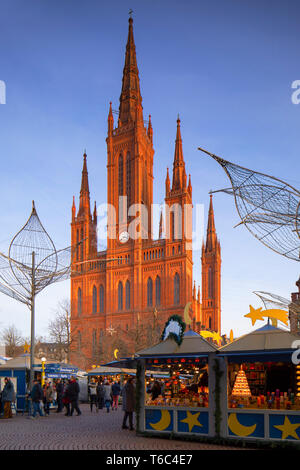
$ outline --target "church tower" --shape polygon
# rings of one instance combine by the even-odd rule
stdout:
[[[210,194],[210,202],[208,218],[206,242],[202,245],[202,324],[209,329],[221,333],[221,249],[219,241],[216,234],[212,196]]]
[[[172,170],[167,169],[165,184],[165,203],[160,215],[159,239],[153,239],[152,213],[153,203],[153,161],[154,157],[152,120],[144,121],[142,101],[133,30],[133,19],[129,18],[128,32],[118,112],[109,104],[107,123],[107,248],[102,251],[97,251],[97,211],[91,209],[86,152],[84,156],[78,212],[73,198],[71,230],[71,243],[76,246],[71,275],[71,329],[72,343],[71,362],[85,369],[104,360],[104,356],[109,353],[107,345],[116,340],[126,346],[128,355],[140,350],[139,341],[152,336],[154,326],[163,325],[172,314],[183,315],[186,306],[190,305],[189,316],[199,329],[201,324],[220,332],[220,245],[216,236],[212,200],[210,205],[206,244],[202,251],[203,305],[202,310],[200,287],[193,286],[192,229],[192,192],[191,175],[187,176],[181,134],[181,122],[178,115],[175,142],[175,148],[170,148],[170,157],[173,161]],[[102,165],[99,183],[103,185],[104,169]],[[105,362],[114,358],[107,357]],[[140,335],[141,328],[145,333]]]

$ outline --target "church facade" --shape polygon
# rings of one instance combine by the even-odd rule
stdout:
[[[151,115],[145,125],[143,113],[142,100],[133,31],[133,21],[130,17],[118,117],[115,123],[111,102],[108,115],[107,146],[107,250],[99,252],[97,248],[97,209],[91,207],[86,152],[83,157],[83,168],[78,211],[73,196],[71,231],[71,244],[76,246],[73,258],[73,266],[71,278],[71,332],[73,348],[71,361],[83,367],[94,363],[98,343],[107,332],[128,332],[135,328],[138,322],[147,323],[154,315],[164,322],[173,314],[183,315],[185,308],[195,330],[208,329],[221,333],[221,247],[216,234],[212,196],[210,198],[206,238],[202,248],[202,294],[193,282],[192,223],[192,190],[191,175],[187,178],[182,143],[180,121],[178,116],[173,165],[171,179],[167,168],[165,183],[165,204],[160,216],[158,240],[153,240],[153,174],[154,154]]]

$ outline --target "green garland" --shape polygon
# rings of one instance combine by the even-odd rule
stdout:
[[[179,346],[180,346],[183,340],[184,334],[185,328],[186,330],[186,325],[181,316],[175,314],[171,316],[170,316],[168,320],[165,325],[163,332],[161,336],[161,340],[163,341],[164,339],[166,329],[170,321],[174,320],[172,321],[178,322],[181,327],[181,331],[180,336],[177,335],[171,332],[168,337],[169,338],[174,339]]]
[[[137,361],[136,376],[136,388],[135,392],[136,398],[135,408],[136,414],[136,431],[139,432],[140,430],[140,419],[141,401],[142,381],[141,375],[142,369],[142,365],[140,361]]]
[[[213,367],[215,374],[215,414],[214,412],[215,420],[215,433],[217,438],[219,438],[220,437],[221,427],[222,416],[220,400],[221,390],[220,384],[220,380],[224,372],[220,370],[220,366],[219,362],[216,358],[215,360],[215,364]]]

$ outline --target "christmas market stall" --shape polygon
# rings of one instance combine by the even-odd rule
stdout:
[[[30,361],[30,354],[26,353],[20,356],[9,360],[4,364],[0,365],[0,386],[2,391],[4,384],[4,378],[9,377],[13,383],[16,395],[16,410],[21,411],[25,410],[27,389],[29,381]],[[41,363],[40,359],[35,358],[35,363],[37,366]],[[35,372],[35,376],[37,376],[37,372]]]
[[[213,360],[216,356],[217,348],[198,334],[190,330],[185,333],[179,321],[171,317],[166,325],[162,338],[162,342],[150,348],[138,352],[135,358],[137,362],[137,378],[136,382],[137,394],[137,431],[149,434],[172,434],[189,436],[214,435],[214,421],[215,401],[212,393],[214,386]],[[164,372],[160,378],[151,377],[145,373],[148,369]]]
[[[300,374],[299,353],[300,337],[280,328],[268,324],[263,327],[243,336],[219,349],[218,356],[223,357],[225,372],[221,388],[221,403],[222,415],[227,417],[222,422],[222,436],[231,438],[235,437],[253,439],[292,440],[300,441]]]

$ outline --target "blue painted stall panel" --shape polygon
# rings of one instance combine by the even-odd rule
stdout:
[[[208,434],[209,430],[209,414],[208,412],[185,410],[181,410],[177,412],[177,429],[178,433]]]
[[[163,409],[145,409],[145,429],[147,430],[163,432],[163,431],[172,432],[174,429],[174,415],[173,410]]]
[[[269,414],[269,434],[270,438],[276,439],[287,440],[285,439],[292,440],[300,440],[300,415],[284,414]]]
[[[248,413],[228,412],[228,432],[229,436],[247,437],[264,438],[264,432],[265,434],[264,425],[264,414]]]

